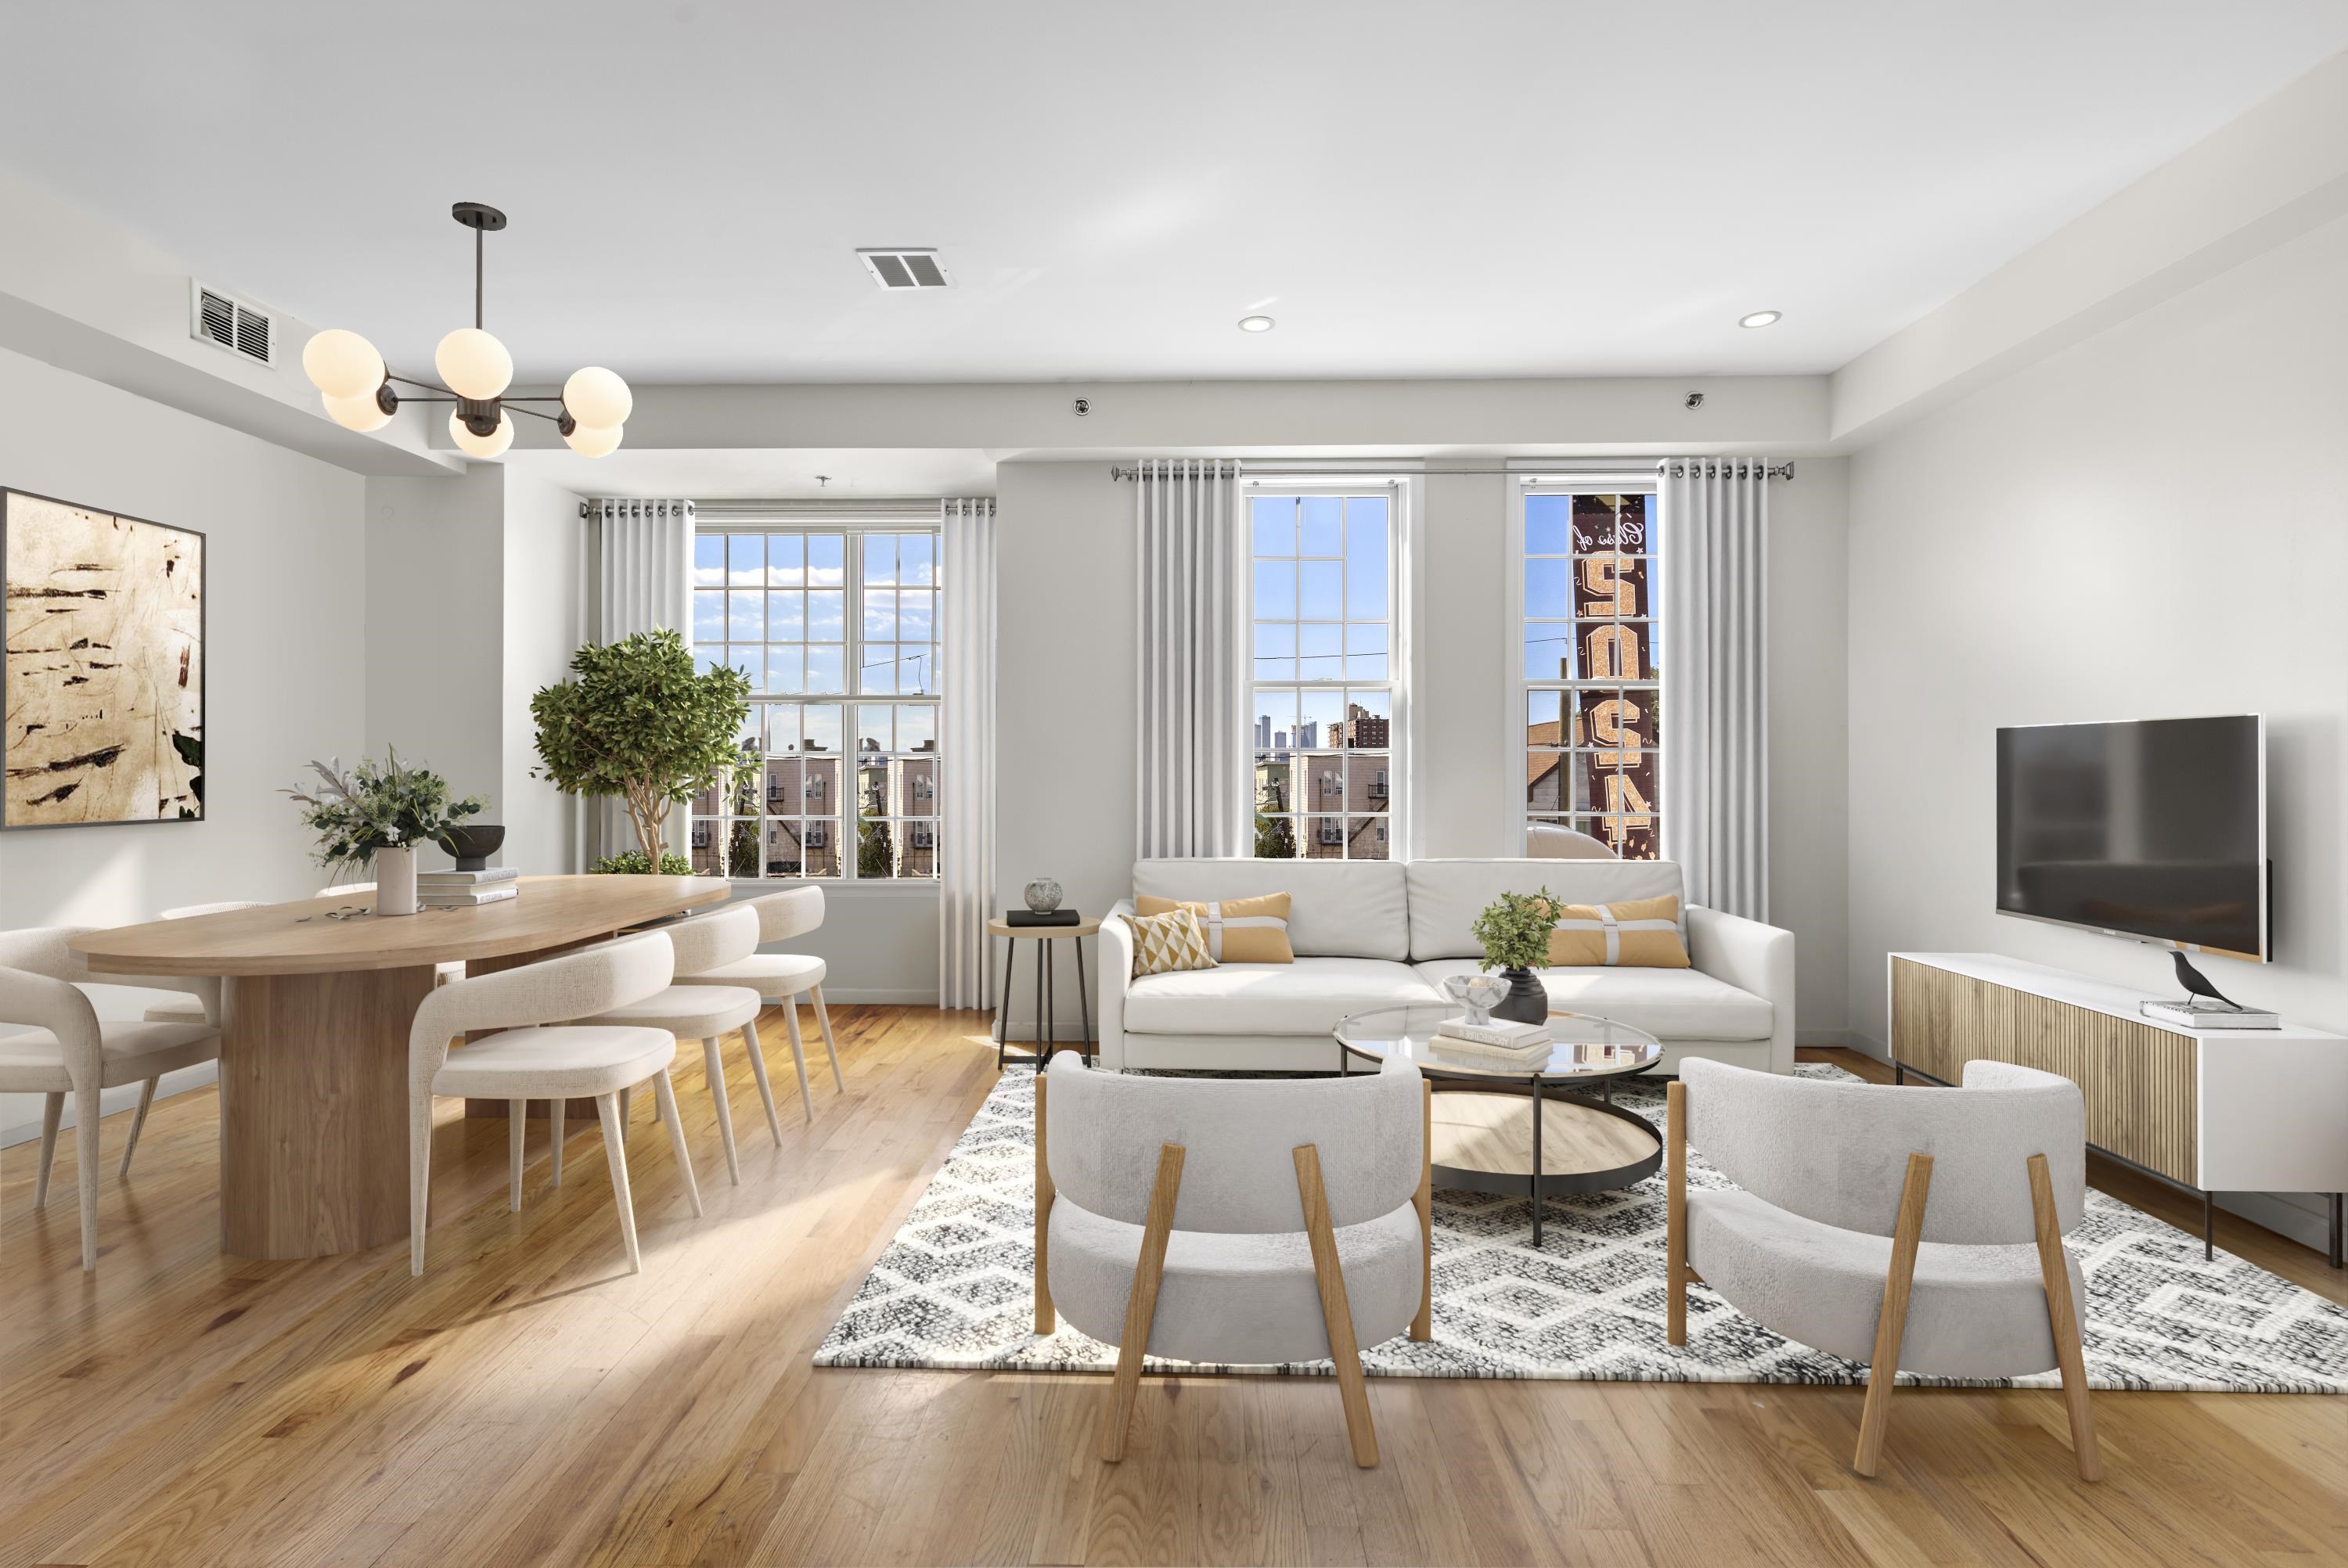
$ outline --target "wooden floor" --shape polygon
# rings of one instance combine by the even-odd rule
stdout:
[[[0,1564],[570,1564],[1075,1563],[1587,1563],[2307,1564],[2348,1563],[2348,1400],[2302,1397],[2098,1395],[2106,1482],[2075,1482],[2054,1393],[1902,1391],[1879,1481],[1849,1472],[1860,1389],[1371,1379],[1384,1467],[1352,1466],[1333,1383],[1220,1378],[1146,1384],[1128,1460],[1107,1468],[1093,1453],[1101,1378],[812,1369],[809,1354],[996,1075],[980,1015],[838,1007],[849,1093],[819,1074],[814,1124],[803,1125],[777,1050],[786,1139],[772,1145],[738,1049],[730,1051],[744,1184],[727,1185],[699,1067],[678,1065],[707,1215],[689,1217],[666,1144],[641,1103],[630,1153],[646,1270],[626,1275],[595,1131],[574,1123],[563,1188],[549,1190],[541,1132],[534,1128],[525,1212],[506,1211],[503,1124],[448,1118],[439,1126],[429,1271],[411,1281],[403,1244],[338,1260],[265,1264],[217,1253],[215,1102],[204,1091],[159,1105],[130,1182],[111,1173],[128,1119],[106,1123],[100,1269],[93,1285],[77,1267],[70,1133],[50,1209],[30,1214],[32,1145],[0,1154]],[[2315,1255],[2222,1217],[2220,1242],[2340,1300],[2343,1282]],[[2100,1170],[2130,1200],[2191,1225],[2197,1205]]]

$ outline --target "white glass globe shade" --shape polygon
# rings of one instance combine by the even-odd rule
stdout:
[[[378,430],[390,422],[393,416],[378,405],[374,392],[354,397],[325,396],[323,400],[326,412],[339,425],[356,433],[367,433]]]
[[[362,335],[344,329],[328,329],[313,334],[303,350],[303,368],[317,388],[328,398],[355,398],[374,392],[385,380],[385,364],[377,350]]]
[[[633,396],[625,382],[610,369],[592,365],[574,372],[565,383],[561,397],[566,409],[582,427],[610,428],[623,425],[633,412]]]
[[[471,456],[483,459],[494,458],[503,454],[510,445],[513,437],[513,427],[510,414],[500,409],[499,424],[496,431],[487,437],[477,436],[465,425],[460,415],[453,409],[448,418],[450,434],[459,448]]]
[[[600,457],[616,449],[622,444],[623,429],[617,425],[602,427],[577,425],[565,440],[572,449],[584,456]]]
[[[460,397],[484,402],[500,396],[513,382],[513,364],[510,354],[498,339],[479,328],[459,328],[444,336],[436,351],[435,364],[445,385]]]

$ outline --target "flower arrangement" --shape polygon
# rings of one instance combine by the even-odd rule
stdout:
[[[338,876],[345,870],[365,870],[382,850],[411,849],[422,843],[439,842],[461,819],[481,813],[486,803],[478,795],[451,800],[448,783],[435,772],[399,764],[395,750],[387,750],[385,763],[364,760],[345,774],[336,757],[309,764],[320,782],[308,788],[284,790],[301,807],[301,822],[319,835],[314,859]]]
[[[1537,894],[1504,893],[1478,915],[1470,929],[1484,952],[1483,969],[1520,970],[1547,966],[1550,937],[1564,906],[1544,886]]]

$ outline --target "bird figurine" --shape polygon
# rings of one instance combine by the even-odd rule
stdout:
[[[2192,965],[2182,949],[2171,949],[2171,955],[2178,980],[2189,995],[2212,1001],[2230,1010],[2244,1011],[2240,1005],[2223,996],[2206,977]]]

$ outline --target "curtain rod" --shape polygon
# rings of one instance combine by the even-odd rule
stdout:
[[[1681,477],[1691,465],[1731,471],[1732,477],[1741,477],[1756,467],[1766,478],[1792,480],[1797,473],[1794,460],[1770,466],[1729,459],[1663,459],[1652,462],[1595,463],[1578,468],[1568,464],[1476,467],[1413,468],[1430,477],[1455,475],[1497,475],[1535,478],[1547,475],[1570,477],[1581,471],[1605,477],[1630,476],[1652,469]],[[1367,464],[1354,472],[1341,469],[1288,469],[1273,459],[1268,465],[1275,473],[1285,472],[1296,477],[1341,479],[1351,477],[1393,472],[1395,465]],[[1111,465],[1112,480],[1133,480],[1142,477],[1142,467]],[[1211,461],[1204,459],[1170,459],[1174,461]],[[1423,464],[1423,459],[1409,459],[1408,464]]]

